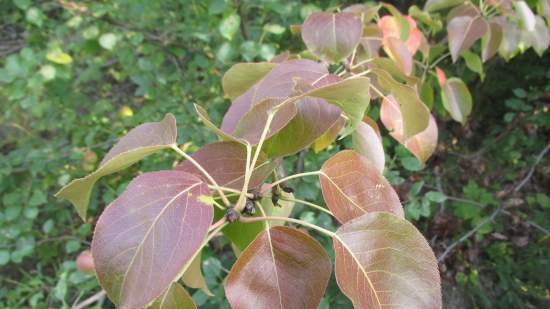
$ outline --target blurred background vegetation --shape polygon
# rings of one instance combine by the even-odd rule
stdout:
[[[142,171],[171,168],[177,157],[170,153],[159,154],[137,164],[127,171],[102,180],[93,193],[89,221],[82,222],[68,202],[55,199],[52,195],[70,180],[92,172],[108,148],[127,130],[143,122],[160,120],[165,113],[172,112],[178,120],[179,139],[191,152],[216,137],[202,128],[193,110],[192,102],[206,108],[218,124],[230,101],[223,98],[220,77],[234,63],[244,61],[264,61],[285,50],[297,51],[303,48],[300,39],[289,32],[288,25],[301,23],[311,12],[352,2],[344,1],[134,0],[99,1],[39,0],[1,0],[0,5],[0,308],[68,308],[99,291],[95,277],[77,270],[74,261],[79,252],[89,247],[94,222],[101,210],[123,190],[131,178]],[[404,149],[386,136],[384,141],[389,159],[386,175],[397,188],[407,213],[428,239],[441,260],[445,308],[550,308],[550,233],[550,160],[543,155],[550,139],[550,54],[540,58],[530,51],[507,63],[497,58],[486,65],[486,79],[482,82],[461,63],[444,67],[469,82],[474,98],[474,113],[465,127],[439,116],[440,139],[437,153],[424,168]],[[223,280],[234,259],[228,244],[218,240],[203,254],[203,271],[215,297],[208,297],[201,291],[191,291],[200,308],[229,308],[223,296]],[[341,146],[316,154],[311,150],[289,159],[286,167],[288,172],[303,164],[303,170],[314,170]],[[352,308],[333,281],[319,308]],[[311,178],[296,185],[297,197],[321,203],[318,184]],[[329,228],[336,227],[329,217],[296,206],[296,216]],[[390,1],[406,12],[409,6],[423,1]],[[107,299],[92,308],[113,308]],[[328,251],[333,248],[327,239],[320,239]]]

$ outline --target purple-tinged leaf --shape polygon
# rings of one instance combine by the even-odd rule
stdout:
[[[244,93],[278,65],[274,63],[264,62],[258,63],[239,63],[232,66],[224,75],[222,81],[224,92],[231,100],[233,100]]]
[[[206,110],[200,106],[196,104],[194,104],[195,110],[200,119],[207,128],[208,128],[215,134],[223,141],[231,141],[244,144],[244,142],[233,136],[223,131],[214,124],[210,119]]]
[[[395,191],[373,163],[352,150],[345,150],[338,153],[324,163],[321,169],[320,181],[323,197],[328,207],[333,213],[335,217],[339,222],[344,223],[369,212],[380,211],[384,211],[391,212],[401,217],[404,217],[403,208]]]
[[[319,304],[327,286],[331,271],[331,267],[329,257],[321,245],[313,238],[302,232],[292,228],[284,227],[275,227],[264,231],[244,250],[230,271],[225,286],[226,296],[233,309],[248,309],[267,308],[290,309],[315,309]]]
[[[174,282],[167,291],[152,304],[148,309],[195,309],[197,308],[192,298],[184,288],[178,283]]]
[[[478,8],[471,3],[469,2],[464,2],[464,3],[456,7],[455,7],[450,11],[449,12],[446,17],[447,22],[451,21],[453,18],[463,16],[469,16],[473,18],[474,18],[480,15],[480,12]]]
[[[244,177],[246,169],[246,147],[240,143],[230,142],[215,142],[204,146],[190,156],[205,169],[219,185],[236,189],[241,190],[244,182]],[[262,184],[271,173],[277,164],[277,162],[267,160],[266,154],[261,153],[256,164],[254,171],[250,180],[249,187],[254,188]],[[207,181],[202,174],[191,162],[186,160],[176,167],[175,170],[184,171],[198,176]]]
[[[384,170],[385,162],[385,156],[381,138],[378,127],[372,119],[366,117],[362,123],[360,123],[356,130],[352,135],[353,144],[356,151],[372,163],[377,170],[382,174]]]
[[[381,309],[385,308],[406,309],[442,309],[441,289],[437,261],[431,248],[421,233],[409,222],[390,213],[375,212],[366,214],[346,223],[338,229],[333,239],[333,244],[335,251],[335,272],[338,285],[344,294],[352,301],[355,308]]]
[[[337,63],[350,55],[360,42],[362,31],[362,22],[354,13],[337,13],[317,12],[310,15],[303,24],[301,30],[302,38],[308,49],[310,51],[319,58],[332,63]]]
[[[148,173],[138,176],[130,183],[125,191],[106,208],[97,222],[92,243],[92,251],[98,279],[112,301],[121,309],[137,309],[149,305],[160,296],[183,274],[197,252],[202,246],[213,218],[213,208],[200,202],[201,197],[211,195],[207,185],[194,175],[179,171],[161,171]]]
[[[380,112],[380,118],[385,127],[390,131],[390,135],[394,138],[414,155],[422,162],[426,162],[428,160],[435,150],[437,145],[438,133],[437,125],[434,117],[430,114],[428,127],[423,131],[413,136],[406,140],[403,138],[402,115],[399,106],[391,94],[383,100]]]
[[[469,48],[488,31],[488,24],[482,16],[473,17],[465,15],[467,16],[459,16],[455,17],[448,23],[447,27],[449,46],[449,48],[453,62],[457,61],[462,52]]]
[[[503,37],[503,33],[501,25],[498,23],[490,20],[488,30],[486,34],[482,38],[482,59],[484,63],[491,58],[497,53]]]
[[[456,78],[448,78],[445,85],[442,89],[442,99],[444,107],[455,121],[465,124],[470,113],[472,109],[472,98],[468,89],[464,82],[460,79]]]
[[[69,200],[75,207],[80,217],[85,219],[91,192],[94,184],[101,177],[117,172],[130,166],[148,155],[170,147],[176,143],[177,132],[176,125],[176,120],[172,114],[167,114],[164,119],[160,122],[145,123],[131,130],[115,144],[102,160],[97,170],[85,177],[74,180],[57,192],[55,196]]]

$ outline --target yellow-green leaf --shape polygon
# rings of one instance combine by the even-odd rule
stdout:
[[[55,50],[50,51],[46,56],[47,59],[52,62],[59,64],[71,64],[73,61],[72,57],[68,54],[59,49],[55,49]]]

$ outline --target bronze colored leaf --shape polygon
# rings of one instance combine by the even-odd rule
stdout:
[[[222,84],[225,94],[232,100],[243,94],[272,70],[278,64],[266,62],[262,62],[258,63],[238,63],[232,66],[224,75],[222,80]]]
[[[413,60],[412,56],[404,42],[397,38],[391,37],[387,37],[383,39],[383,46],[384,50],[389,57],[395,62],[402,72],[407,75],[411,75],[413,68]]]
[[[159,298],[153,303],[149,309],[195,309],[197,308],[192,298],[184,288],[178,283],[174,282],[166,292]]]
[[[320,181],[323,197],[329,209],[333,212],[336,219],[342,223],[346,222],[369,212],[382,211],[391,212],[401,217],[404,216],[403,208],[395,191],[373,163],[352,150],[345,150],[338,153],[324,163],[321,169]]]
[[[449,46],[449,48],[453,62],[457,61],[462,52],[469,48],[479,39],[485,35],[489,28],[488,24],[482,16],[478,16],[474,17],[466,15],[454,17],[448,24],[447,27]]]
[[[440,278],[436,259],[431,248],[423,236],[411,223],[390,213],[375,212],[366,214],[346,223],[337,230],[336,235],[333,239],[333,244],[335,251],[335,272],[338,285],[344,294],[351,299],[355,308],[376,309],[390,308],[401,309],[442,309]]]
[[[303,24],[301,30],[302,38],[309,51],[318,57],[328,62],[336,63],[349,56],[360,42],[362,31],[362,22],[354,13],[337,13],[317,12],[310,15]]]
[[[277,308],[282,309],[314,309],[318,306],[327,286],[331,271],[331,267],[329,257],[321,245],[313,238],[302,232],[292,228],[284,227],[275,227],[264,231],[244,250],[228,275],[225,287],[227,298],[233,309]]]
[[[207,144],[190,156],[205,169],[219,185],[236,189],[241,190],[244,182],[244,176],[246,169],[246,147],[239,143],[226,141],[228,142],[218,142]],[[261,153],[256,164],[256,166],[249,183],[250,188],[258,187],[271,173],[277,164],[277,162],[268,160],[265,154]],[[190,162],[186,160],[174,169],[183,171],[197,175],[207,181],[199,170]]]
[[[355,150],[372,163],[381,174],[383,174],[385,163],[385,155],[379,130],[375,122],[367,116],[362,123],[358,126],[356,130],[352,135],[352,139]]]
[[[194,175],[179,171],[161,171],[148,173],[138,176],[129,184],[126,190],[106,208],[97,222],[92,243],[92,251],[98,280],[112,301],[121,309],[137,309],[151,304],[182,275],[191,262],[196,253],[202,247],[213,217],[213,208],[200,202],[202,196],[211,195],[207,185]]]
[[[80,217],[85,220],[90,196],[93,186],[98,179],[104,176],[117,172],[130,166],[148,155],[163,149],[169,148],[176,143],[177,132],[176,125],[176,120],[172,114],[167,114],[164,119],[160,122],[145,123],[131,130],[115,144],[102,160],[97,170],[85,177],[74,180],[57,192],[55,196],[69,200],[75,207]]]

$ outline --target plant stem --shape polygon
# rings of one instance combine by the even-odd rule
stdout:
[[[232,193],[239,194],[243,191],[239,190],[230,188],[229,187],[219,186],[219,187],[222,191]],[[252,198],[253,196],[253,194],[248,193],[245,194],[248,198]],[[214,189],[216,189],[216,187],[212,185],[209,185],[209,188]],[[227,194],[226,196],[228,196]]]
[[[211,225],[208,231],[210,232],[211,231],[216,229],[220,226],[226,223],[227,221],[226,217],[224,216],[216,222]]]
[[[170,146],[174,150],[179,154],[192,163],[210,182],[218,192],[223,202],[227,207],[231,204],[227,198],[224,193],[220,188],[220,187],[217,183],[207,171],[196,161],[190,156],[180,149],[177,144],[174,144]]]
[[[289,222],[302,225],[315,230],[321,233],[330,237],[335,237],[336,233],[320,227],[316,225],[297,219],[284,217],[270,216],[265,216],[261,217],[240,217],[240,222],[246,223],[262,221],[282,221]]]
[[[291,175],[280,179],[266,186],[266,189],[262,190],[262,193],[269,191],[271,188],[279,184],[287,181],[293,179],[308,176],[315,176],[320,175],[323,173],[320,171],[314,171],[310,172],[307,172]]]
[[[435,68],[436,65],[440,63],[439,62],[443,61],[443,60],[449,56],[450,56],[450,53],[448,52],[444,54],[437,59],[432,63],[430,64],[430,68]]]
[[[368,63],[373,61],[374,59],[375,61],[375,58],[371,58],[369,59],[368,59],[361,61],[356,64],[351,66],[351,68],[352,70],[357,68]]]
[[[303,205],[311,207],[326,213],[332,216],[334,216],[332,212],[329,210],[321,206],[304,200],[293,198],[288,198],[284,196],[281,196],[280,199],[286,201],[303,204]]]

